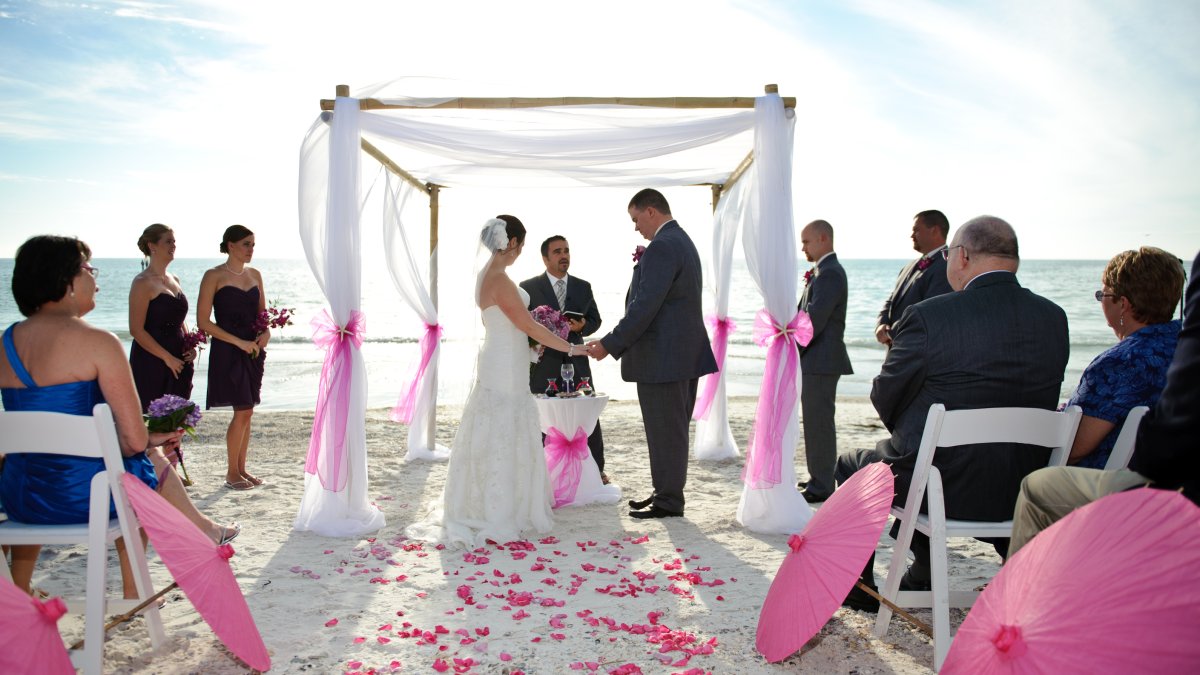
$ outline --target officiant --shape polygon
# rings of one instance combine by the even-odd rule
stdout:
[[[523,281],[519,285],[529,294],[529,310],[545,305],[562,312],[570,324],[569,343],[582,344],[584,336],[591,335],[599,329],[601,321],[590,283],[577,277],[569,276],[570,252],[568,241],[562,235],[554,235],[542,242],[540,252],[547,272]],[[591,377],[589,358],[585,355],[573,357],[547,347],[539,361],[530,370],[530,390],[535,394],[544,392],[550,379],[555,381],[559,391],[564,391],[564,383],[560,375],[561,366],[570,359],[575,368],[573,386],[577,388],[584,377]],[[601,426],[598,421],[595,429],[588,439],[589,449],[599,468],[603,483],[608,484],[609,480],[604,471],[604,447]],[[591,382],[594,389],[597,383]]]

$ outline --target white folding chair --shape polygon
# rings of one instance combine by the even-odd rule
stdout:
[[[1025,408],[998,408],[946,411],[944,404],[932,404],[928,415],[904,509],[893,506],[891,514],[901,525],[881,595],[902,607],[932,608],[934,643],[934,670],[940,669],[950,646],[949,607],[970,607],[978,595],[975,591],[953,591],[949,590],[946,539],[950,537],[1007,538],[1011,536],[1013,521],[994,522],[946,520],[941,473],[932,463],[936,449],[972,444],[1005,442],[1027,444],[1052,448],[1048,467],[1065,465],[1082,413],[1075,405],[1062,412]],[[931,591],[899,591],[899,583],[906,570],[906,557],[915,529],[930,538],[931,572]],[[885,604],[879,610],[874,633],[881,638],[886,635],[892,612]],[[923,497],[927,495],[928,515],[919,513]]]
[[[1139,406],[1131,409],[1127,415],[1113,448],[1105,465],[1104,469],[1108,471],[1121,470],[1127,467],[1133,453],[1138,429],[1142,419],[1148,411],[1148,406]]]
[[[59,454],[103,459],[105,469],[92,478],[88,523],[75,525],[32,525],[6,521],[0,524],[0,545],[86,545],[88,550],[84,609],[85,621],[85,642],[82,652],[71,652],[72,663],[88,674],[102,672],[105,613],[126,611],[139,604],[138,600],[109,599],[107,593],[107,547],[121,536],[132,567],[139,596],[144,599],[152,595],[153,591],[138,521],[128,501],[121,479],[124,467],[111,410],[107,404],[97,404],[91,417],[49,412],[13,411],[0,412],[0,453],[11,455],[22,453]],[[158,648],[166,639],[157,606],[152,603],[143,612],[153,647]],[[117,518],[110,521],[110,497],[116,506]],[[68,608],[78,611],[78,603],[68,600]],[[0,565],[5,575],[10,574],[7,565]]]

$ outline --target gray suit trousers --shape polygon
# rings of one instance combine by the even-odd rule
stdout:
[[[834,469],[837,456],[837,446],[835,416],[835,396],[840,375],[814,374],[802,372],[801,406],[807,469],[809,476],[807,490],[818,495],[826,496],[832,494],[835,488]]]
[[[684,489],[686,481],[690,446],[690,420],[697,392],[698,377],[687,380],[661,383],[636,383],[648,446],[652,483],[654,488],[653,505],[675,512],[684,512]]]

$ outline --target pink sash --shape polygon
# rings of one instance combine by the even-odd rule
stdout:
[[[421,354],[421,359],[415,373],[405,386],[397,403],[389,417],[394,421],[410,424],[416,405],[416,398],[424,379],[427,368],[432,359],[434,351],[438,344],[443,330],[439,324],[425,324],[425,332],[419,343]]]
[[[703,388],[697,400],[692,417],[696,420],[706,420],[710,411],[724,367],[729,336],[736,328],[736,324],[728,317],[720,318],[711,315],[705,319],[709,325],[713,327],[712,348],[716,360],[718,371],[704,376]]]
[[[779,325],[765,308],[757,313],[753,330],[753,340],[757,344],[768,348],[763,384],[758,401],[748,454],[742,477],[745,484],[755,489],[766,489],[780,483],[783,436],[796,401],[796,375],[799,358],[797,345],[806,346],[813,337],[812,323],[807,313],[799,310],[786,326]],[[777,378],[782,358],[782,371]]]
[[[561,465],[562,469],[554,482],[554,509],[574,501],[581,476],[583,462],[588,456],[588,436],[582,427],[577,427],[574,437],[568,440],[564,434],[556,428],[551,427],[546,435],[545,450],[549,473],[553,476],[557,467]]]
[[[344,327],[337,326],[326,309],[312,320],[314,345],[327,351],[321,374],[309,448],[305,469],[306,473],[317,475],[326,489],[336,492],[342,491],[346,484],[345,432],[347,424],[352,366],[352,355],[350,348],[360,349],[365,331],[365,315],[357,310],[352,310],[348,324]]]

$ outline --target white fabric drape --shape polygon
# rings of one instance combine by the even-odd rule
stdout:
[[[438,324],[439,316],[429,289],[427,270],[422,269],[408,239],[404,207],[415,188],[410,184],[387,173],[383,225],[385,255],[390,276],[400,296],[426,326]],[[425,375],[417,392],[408,431],[406,460],[443,460],[449,457],[449,448],[439,445],[430,448],[431,429],[430,423],[435,417],[429,413],[436,407],[438,366],[441,350],[439,340],[435,345],[432,357],[426,368]],[[421,355],[414,362],[410,378],[415,375]]]
[[[755,109],[755,180],[749,203],[750,215],[746,220],[743,240],[748,269],[762,295],[765,307],[777,325],[787,325],[797,313],[796,251],[792,209],[791,166],[795,115],[788,115],[778,94],[757,98]],[[812,515],[812,510],[796,488],[794,456],[799,427],[798,414],[801,373],[798,364],[795,373],[797,397],[783,435],[780,476],[782,482],[768,489],[755,489],[745,484],[737,511],[737,521],[755,532],[784,534],[801,531]],[[776,372],[764,372],[764,391],[768,377],[778,381],[783,371],[782,362]]]
[[[733,249],[737,235],[746,214],[745,205],[754,181],[752,164],[739,180],[720,196],[713,218],[713,231],[712,272],[708,284],[714,297],[714,317],[719,320],[729,318],[729,299]],[[726,390],[727,374],[730,358],[727,350],[725,363],[719,373],[713,376],[719,377],[716,394],[706,417],[696,421],[694,457],[699,460],[720,460],[738,457],[739,452],[729,424]],[[751,326],[741,326],[739,330],[748,331]],[[702,389],[708,384],[702,380],[700,384]]]
[[[334,320],[340,327],[348,324],[352,311],[360,310],[361,298],[359,207],[360,175],[360,137],[358,100],[338,97],[330,131],[326,131],[321,120],[315,124],[302,148],[301,159],[299,218],[301,235],[310,267],[327,299]],[[367,498],[368,484],[365,429],[366,378],[361,352],[355,348],[352,352],[348,421],[345,431],[347,483],[342,491],[328,491],[316,475],[305,474],[305,491],[294,525],[295,529],[334,537],[356,536],[377,530],[385,525],[385,517]]]

